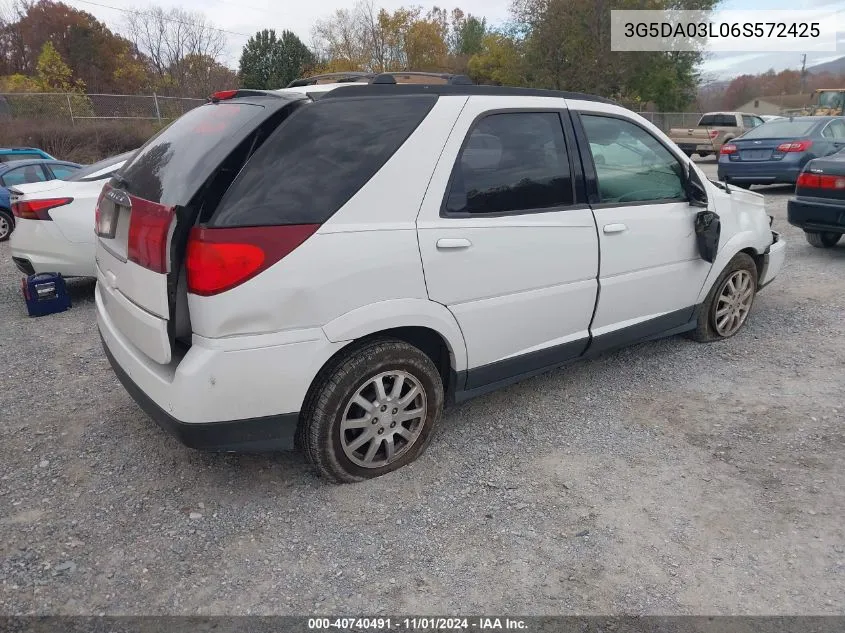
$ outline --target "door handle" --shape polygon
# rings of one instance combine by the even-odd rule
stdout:
[[[437,241],[436,245],[437,249],[461,249],[470,247],[472,244],[469,239],[461,238],[442,238]]]
[[[620,233],[626,231],[628,227],[625,224],[619,223],[615,224],[608,224],[603,227],[603,232],[606,234]]]

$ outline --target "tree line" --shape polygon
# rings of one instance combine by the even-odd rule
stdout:
[[[785,70],[776,73],[773,69],[757,75],[743,74],[733,79],[715,99],[718,104],[714,107],[729,109],[734,109],[755,99],[762,97],[773,97],[770,101],[778,102],[774,97],[783,95],[811,94],[815,89],[845,87],[845,77],[834,73],[807,73],[803,80],[799,71],[793,70]]]
[[[467,74],[478,83],[575,90],[611,97],[633,106],[650,102],[662,110],[681,110],[695,100],[701,54],[694,52],[619,53],[610,50],[610,9],[661,8],[710,10],[718,0],[513,0],[508,24],[492,26],[484,16],[468,14],[458,8],[406,6],[395,10],[382,9],[371,0],[361,0],[350,8],[341,8],[314,24],[309,45],[288,29],[268,29],[255,33],[242,48],[237,71],[225,65],[226,34],[209,23],[202,14],[157,7],[130,10],[114,31],[88,13],[52,0],[18,0],[0,16],[0,92],[25,88],[114,93],[151,93],[179,96],[204,96],[215,90],[235,86],[273,90],[307,74],[340,71],[431,71]],[[38,60],[46,52],[66,68],[61,81],[38,72]]]
[[[151,7],[128,12],[118,34],[88,13],[52,0],[18,0],[0,11],[0,92],[76,92],[130,94],[156,93],[174,96],[200,96],[211,90],[237,85],[237,73],[225,66],[221,59],[226,46],[225,34],[214,27],[200,14],[174,8]],[[39,62],[46,55],[63,71],[49,76],[39,71]]]

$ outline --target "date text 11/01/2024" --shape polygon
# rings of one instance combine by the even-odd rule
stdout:
[[[523,620],[517,619],[490,617],[469,618],[425,617],[389,618],[380,617],[376,618],[308,618],[308,630],[344,630],[351,629],[363,631],[410,630],[414,631],[443,630],[524,630],[528,627]]]

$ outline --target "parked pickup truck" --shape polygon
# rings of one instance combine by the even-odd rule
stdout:
[[[765,121],[757,115],[738,112],[711,112],[703,115],[695,128],[672,128],[669,132],[670,138],[678,145],[681,150],[689,156],[696,153],[701,157],[718,154],[723,144],[743,134],[750,129],[762,125]]]

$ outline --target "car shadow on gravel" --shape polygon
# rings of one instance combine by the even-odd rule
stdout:
[[[66,286],[68,294],[71,300],[72,305],[78,303],[92,303],[94,300],[94,292],[96,285],[96,278],[73,278],[71,279],[66,279]]]
[[[795,189],[795,185],[783,185],[779,184],[777,185],[767,185],[752,187],[750,191],[766,195],[786,196],[790,196],[794,194]]]

